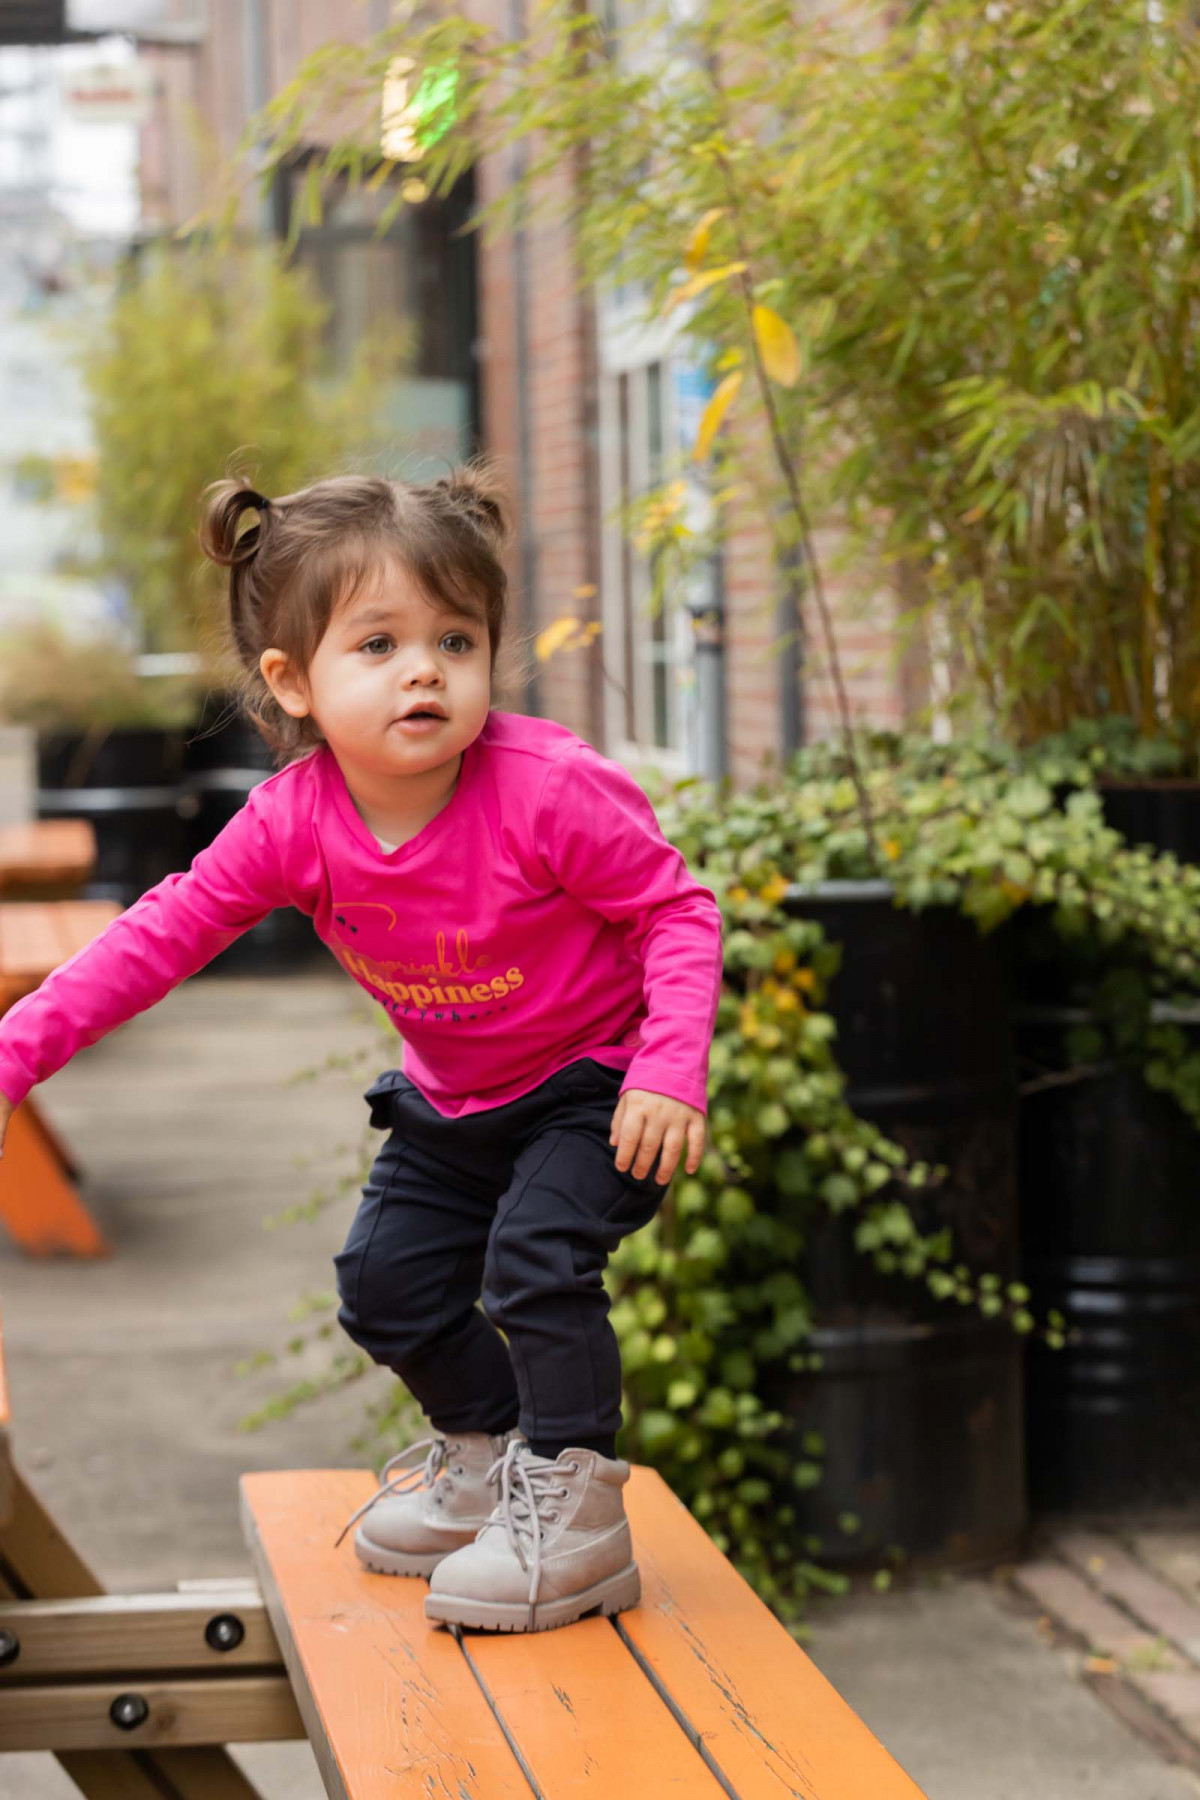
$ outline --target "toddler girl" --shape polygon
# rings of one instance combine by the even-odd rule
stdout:
[[[210,489],[201,544],[228,571],[230,621],[250,714],[283,761],[187,872],[167,877],[0,1021],[0,1130],[14,1105],[81,1048],[154,1003],[277,906],[297,906],[354,979],[386,1009],[405,1044],[404,1069],[384,1072],[366,1094],[372,1124],[389,1132],[336,1266],[343,1329],[410,1388],[436,1434],[388,1463],[379,1493],[355,1517],[357,1555],[373,1571],[429,1576],[428,1618],[502,1630],[539,1629],[635,1605],[640,1592],[622,1494],[630,1466],[615,1456],[622,1376],[602,1275],[610,1250],[654,1215],[677,1165],[696,1171],[704,1149],[707,1064],[721,976],[721,915],[710,891],[692,879],[633,777],[558,723],[491,709],[491,678],[505,623],[502,508],[486,468],[473,464],[432,485],[340,476],[270,501],[240,481]]]

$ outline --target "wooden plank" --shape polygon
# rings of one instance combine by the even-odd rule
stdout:
[[[258,1791],[222,1748],[200,1747],[141,1751],[135,1756],[126,1750],[64,1751],[56,1758],[87,1800],[262,1800]],[[6,1597],[100,1595],[102,1585],[16,1471],[12,1472],[13,1502],[10,1516],[0,1521],[0,1594]]]
[[[337,1800],[415,1800],[437,1793],[458,1800],[531,1800],[529,1787],[452,1633],[431,1628],[423,1614],[425,1581],[372,1575],[360,1567],[348,1543],[333,1547],[347,1516],[374,1490],[368,1471],[254,1473],[241,1479],[243,1527],[326,1791]]]
[[[166,1800],[183,1800],[174,1787],[164,1787],[149,1759],[142,1761],[132,1755],[105,1751],[77,1751],[58,1754],[57,1761],[87,1800]],[[213,1789],[212,1796],[226,1800],[225,1790]],[[262,1800],[255,1790],[250,1790],[246,1800]],[[194,1749],[186,1754],[199,1756],[211,1753]],[[154,1763],[168,1752],[157,1752]],[[237,1790],[230,1789],[230,1800]]]
[[[11,1514],[0,1532],[0,1564],[8,1587],[15,1597],[64,1598],[102,1594],[102,1585],[17,1470],[14,1474],[14,1502]]]
[[[94,867],[96,852],[95,830],[89,820],[78,819],[17,822],[0,828],[0,892],[27,891],[30,887],[75,889],[84,882]]]
[[[10,1432],[10,1400],[2,1336],[0,1336],[0,1528],[12,1514],[15,1497],[15,1489]]]
[[[8,1687],[0,1692],[0,1753],[102,1749],[125,1751],[163,1746],[191,1746],[280,1741],[305,1735],[286,1675],[252,1675],[155,1681],[117,1680]],[[121,1699],[145,1709],[145,1717],[128,1729],[121,1728],[110,1712]]]
[[[554,1800],[573,1795],[677,1795],[682,1800],[719,1800],[724,1792],[607,1619],[592,1617],[567,1627],[515,1638],[480,1632],[462,1636],[463,1653],[477,1672],[510,1737],[519,1750],[539,1792]]]
[[[0,1630],[11,1634],[20,1647],[16,1658],[0,1671],[0,1687],[58,1676],[97,1676],[111,1672],[134,1671],[143,1679],[156,1672],[225,1674],[230,1671],[258,1667],[280,1670],[282,1659],[261,1595],[254,1585],[244,1580],[240,1587],[223,1589],[218,1600],[207,1594],[150,1593],[0,1603]],[[237,1621],[229,1640],[217,1629],[212,1643],[206,1635],[215,1622]]]
[[[15,1243],[29,1256],[67,1254],[85,1258],[106,1257],[111,1250],[63,1167],[60,1149],[30,1097],[11,1116],[0,1166],[0,1219]]]
[[[0,998],[5,1006],[36,989],[50,972],[96,937],[122,910],[118,903],[102,900],[77,901],[15,902],[0,905]]]
[[[654,1471],[636,1466],[625,1494],[643,1586],[642,1605],[612,1621],[705,1757],[737,1800],[925,1800],[920,1791],[721,1554],[701,1526]]]

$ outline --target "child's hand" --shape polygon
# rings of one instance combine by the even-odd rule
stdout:
[[[13,1106],[4,1094],[0,1091],[0,1155],[2,1155],[4,1139],[8,1121],[14,1110]]]
[[[616,1165],[623,1173],[633,1162],[633,1176],[643,1178],[649,1171],[661,1146],[662,1153],[655,1179],[663,1185],[669,1182],[676,1168],[685,1140],[687,1145],[686,1172],[693,1175],[699,1167],[706,1143],[706,1119],[701,1111],[677,1100],[649,1091],[630,1088],[621,1093],[613,1118],[609,1144],[617,1144]]]

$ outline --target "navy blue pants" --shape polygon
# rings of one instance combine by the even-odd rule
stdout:
[[[370,1174],[344,1249],[336,1258],[341,1324],[354,1341],[403,1380],[439,1432],[500,1432],[517,1424],[534,1445],[593,1443],[610,1438],[621,1423],[621,1368],[602,1276],[610,1251],[654,1216],[666,1192],[652,1168],[642,1179],[617,1169],[609,1134],[624,1072],[586,1058],[570,1063],[532,1091],[503,1105],[457,1118],[441,1116],[401,1071],[385,1072],[367,1092],[372,1124],[391,1131]]]

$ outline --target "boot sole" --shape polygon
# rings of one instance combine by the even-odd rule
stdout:
[[[538,1603],[531,1622],[529,1606],[522,1603],[490,1602],[431,1593],[425,1597],[424,1610],[427,1620],[510,1633],[547,1630],[570,1624],[597,1610],[605,1617],[636,1607],[641,1597],[640,1574],[635,1563],[624,1570],[574,1595]]]
[[[445,1550],[420,1553],[404,1553],[375,1543],[360,1532],[355,1537],[355,1551],[359,1561],[370,1572],[392,1576],[429,1577],[443,1560],[463,1545],[450,1545]],[[468,1543],[473,1540],[468,1536],[463,1543]]]

